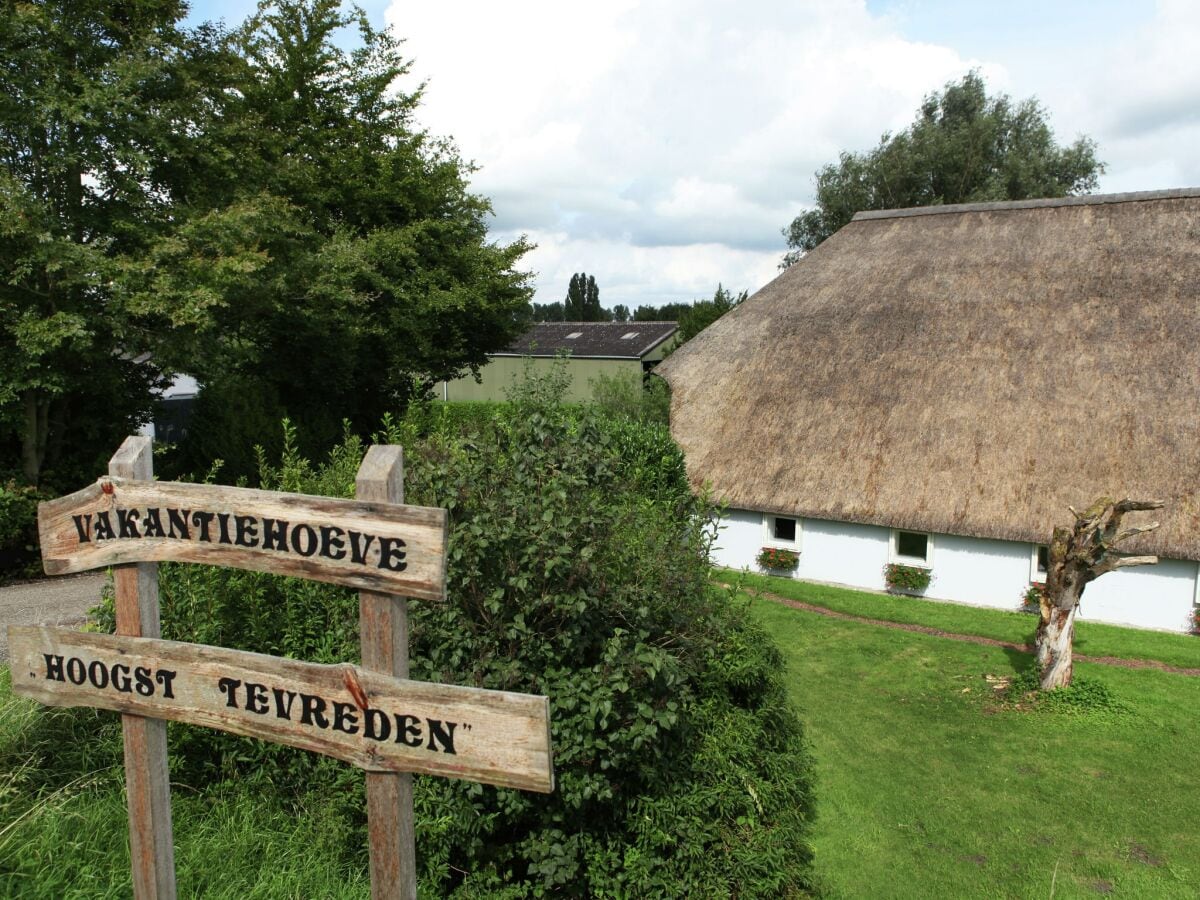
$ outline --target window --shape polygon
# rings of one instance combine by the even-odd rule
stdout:
[[[1030,582],[1044,582],[1047,580],[1049,561],[1049,548],[1045,545],[1033,545],[1031,555],[1031,563]]]
[[[571,340],[577,339],[582,336],[583,332],[573,332],[566,335],[564,339]]]
[[[764,518],[764,543],[769,546],[786,547],[790,549],[798,549],[800,530],[800,523],[797,518],[766,514]]]
[[[931,534],[896,530],[892,532],[891,549],[891,561],[904,564],[928,567],[932,565],[932,556],[933,544]]]
[[[624,334],[621,338],[621,340],[630,340],[638,336],[639,332],[634,331]]]

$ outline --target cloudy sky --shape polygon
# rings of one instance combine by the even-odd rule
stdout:
[[[375,24],[393,27],[414,61],[412,82],[428,82],[419,122],[435,134],[453,136],[463,156],[479,165],[472,185],[494,202],[493,236],[501,242],[523,234],[539,246],[524,259],[534,274],[539,303],[562,299],[572,272],[595,275],[604,306],[652,304],[710,296],[717,285],[753,291],[774,277],[785,246],[780,232],[813,198],[813,172],[844,149],[862,151],[910,123],[922,97],[978,67],[993,91],[1040,99],[1061,143],[1086,133],[1096,139],[1107,167],[1102,192],[1200,186],[1200,2],[1116,2],[1112,0],[773,0],[609,0],[585,3],[568,0],[439,0],[360,1]],[[254,6],[248,0],[193,0],[192,18],[239,22]]]

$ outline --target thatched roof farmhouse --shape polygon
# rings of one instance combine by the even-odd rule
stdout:
[[[1070,522],[1067,505],[1084,506],[1101,494],[1163,499],[1162,527],[1132,548],[1177,560],[1200,561],[1200,189],[859,213],[852,222],[669,358],[657,369],[672,385],[672,431],[686,453],[692,482],[707,483],[733,509],[821,522],[838,522],[928,534],[935,549],[944,535],[1044,545],[1053,526]],[[1189,562],[1194,600],[1196,566]]]

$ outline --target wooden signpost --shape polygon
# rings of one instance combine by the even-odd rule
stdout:
[[[109,476],[82,491],[39,505],[39,525],[46,570],[52,574],[115,564],[116,635],[87,634],[60,628],[9,626],[13,692],[56,706],[94,706],[122,713],[134,891],[137,898],[175,897],[172,827],[167,770],[165,720],[188,722],[320,752],[366,769],[372,898],[416,898],[411,772],[462,778],[545,793],[554,790],[547,697],[408,681],[407,596],[437,600],[445,597],[446,511],[403,506],[403,471],[400,447],[371,447],[358,473],[355,501],[214,486],[152,482],[149,438],[128,438],[111,462]],[[203,562],[312,578],[360,588],[361,664],[323,665],[222,648],[160,640],[156,562],[163,560]]]

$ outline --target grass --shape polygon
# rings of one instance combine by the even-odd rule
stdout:
[[[1121,708],[1088,710],[1061,705],[1026,711],[998,702],[984,674],[1009,676],[1032,665],[1026,654],[826,617],[758,599],[753,608],[786,654],[789,689],[804,717],[818,767],[818,818],[814,835],[818,873],[832,897],[1096,897],[1106,895],[1163,898],[1200,896],[1200,792],[1196,788],[1195,748],[1200,745],[1200,678],[1079,663],[1076,679],[1106,688]],[[1026,640],[1032,627],[1025,616],[764,579],[773,592],[851,613],[1010,640]],[[1182,636],[1090,626],[1090,652],[1196,664]]]
[[[949,632],[975,635],[1010,642],[1031,643],[1038,619],[1030,614],[982,608],[947,602],[867,592],[782,578],[719,569],[719,575],[730,584],[744,578],[742,584],[749,590],[767,592],[835,611],[892,622],[923,625]],[[1076,621],[1075,649],[1079,654],[1155,660],[1177,667],[1200,668],[1200,639],[1195,636],[1122,627],[1087,621]],[[1086,590],[1082,600],[1086,609]]]
[[[48,709],[11,694],[9,670],[0,666],[0,898],[127,898],[131,893],[121,747],[116,716],[98,711]],[[278,792],[260,783],[226,783],[198,791],[172,787],[177,879],[180,897],[274,900],[278,898],[367,898],[370,892],[365,855],[344,846],[345,827],[334,819],[329,803],[298,807],[275,799]]]

